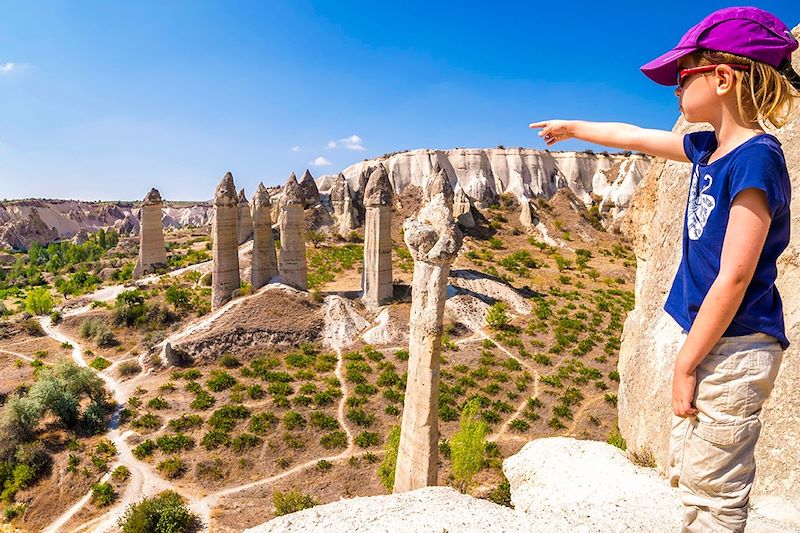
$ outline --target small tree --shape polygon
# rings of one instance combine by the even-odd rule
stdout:
[[[400,426],[396,426],[391,429],[388,437],[384,459],[379,468],[378,472],[381,482],[390,494],[393,490],[398,452],[401,432]]]
[[[454,476],[460,491],[466,492],[473,477],[483,466],[486,453],[487,442],[485,437],[488,431],[488,426],[481,420],[479,412],[480,408],[480,403],[477,398],[469,401],[465,406],[461,414],[459,428],[450,440],[451,458]]]
[[[496,302],[489,310],[486,316],[486,321],[489,326],[494,329],[503,329],[511,322],[507,312],[507,304],[503,302]]]
[[[318,248],[321,243],[325,241],[326,237],[325,234],[315,230],[308,230],[305,234],[306,241],[311,242],[314,246],[314,248]]]
[[[27,292],[25,303],[27,311],[34,315],[43,315],[48,314],[52,311],[53,305],[52,297],[49,291],[43,287],[38,287]]]

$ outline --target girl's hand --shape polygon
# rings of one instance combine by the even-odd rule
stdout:
[[[549,146],[561,141],[574,137],[573,125],[573,121],[563,120],[549,120],[545,121],[537,122],[529,124],[530,129],[542,128],[538,135],[543,138],[547,145]]]
[[[672,403],[674,415],[684,418],[695,415],[698,411],[692,404],[696,383],[696,372],[694,371],[688,373],[679,369],[676,364],[673,380],[672,393]]]

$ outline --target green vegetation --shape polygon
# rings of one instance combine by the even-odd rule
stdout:
[[[112,486],[107,482],[93,484],[91,500],[97,507],[104,507],[110,505],[117,499],[117,494]]]
[[[486,322],[491,328],[501,330],[508,326],[510,319],[507,312],[508,307],[506,303],[499,301],[492,305],[486,316]]]
[[[28,312],[34,315],[45,315],[51,313],[53,306],[53,300],[49,290],[43,287],[37,287],[28,291],[25,300],[25,307]]]
[[[487,424],[478,418],[481,405],[479,399],[472,399],[465,405],[461,415],[459,428],[450,440],[451,458],[454,477],[460,490],[465,493],[475,474],[480,470],[484,463],[486,452],[486,435],[488,431]]]
[[[393,491],[397,457],[398,453],[401,430],[400,426],[394,426],[389,433],[386,446],[386,452],[383,460],[379,468],[378,473],[382,484],[389,494]]]
[[[324,246],[308,251],[308,289],[315,289],[335,279],[336,274],[352,268],[363,259],[363,244],[349,243],[342,246]]]
[[[318,502],[311,497],[297,490],[287,491],[288,492],[275,491],[273,494],[273,504],[275,508],[275,515],[280,516],[299,511],[318,505]]]
[[[173,491],[165,491],[151,498],[145,498],[139,502],[128,507],[118,522],[123,533],[191,533],[197,531],[201,525],[199,517],[190,512],[180,495]]]

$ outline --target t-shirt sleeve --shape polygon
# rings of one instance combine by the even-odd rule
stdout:
[[[729,197],[732,204],[737,194],[746,189],[753,188],[759,189],[765,192],[767,199],[772,219],[778,211],[788,203],[780,184],[786,170],[784,161],[780,154],[764,145],[755,145],[741,152],[733,163],[730,174],[729,189]]]
[[[684,135],[683,141],[685,154],[692,163],[697,163],[703,153],[705,153],[715,141],[715,136],[713,131],[699,131],[690,133]]]

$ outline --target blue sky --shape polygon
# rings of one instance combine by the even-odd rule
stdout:
[[[654,85],[637,70],[640,65],[672,47],[686,30],[714,9],[731,5],[718,2],[672,2],[670,11],[639,2],[320,2],[294,1],[33,2],[17,1],[0,3],[0,198],[140,199],[154,185],[166,199],[200,200],[209,198],[222,175],[229,170],[249,194],[261,179],[267,186],[283,183],[290,172],[334,173],[357,161],[400,149],[507,146],[546,147],[526,126],[536,119],[565,118],[623,121],[669,130],[678,115],[672,88]],[[758,3],[794,27],[800,20],[796,1]],[[573,140],[556,146],[562,149],[583,149],[590,145]]]

